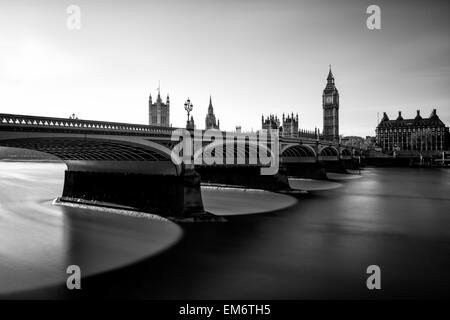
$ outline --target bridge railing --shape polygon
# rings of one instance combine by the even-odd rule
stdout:
[[[123,123],[73,119],[45,117],[9,114],[0,114],[0,129],[11,129],[15,131],[25,130],[24,131],[34,130],[38,131],[45,130],[65,130],[85,132],[108,133],[121,134],[144,135],[171,135],[176,128],[163,127]]]
[[[309,144],[311,145],[316,143],[317,140],[313,138],[303,137],[286,137],[280,136],[280,142],[289,143]]]

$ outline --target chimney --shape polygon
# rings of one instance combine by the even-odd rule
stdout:
[[[420,117],[420,110],[417,110],[417,116]]]

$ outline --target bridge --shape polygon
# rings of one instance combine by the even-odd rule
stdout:
[[[357,151],[341,147],[335,143],[311,138],[293,137],[281,137],[276,145],[269,144],[265,147],[255,146],[248,135],[233,133],[233,140],[223,140],[223,158],[234,158],[231,162],[207,164],[194,160],[206,154],[215,156],[214,144],[205,141],[201,131],[201,141],[192,133],[193,144],[202,145],[190,157],[194,162],[190,164],[183,161],[174,161],[174,150],[185,137],[174,139],[173,136],[185,129],[122,123],[8,114],[0,114],[0,146],[35,150],[53,155],[64,161],[67,167],[61,200],[65,201],[98,205],[110,205],[136,209],[171,217],[203,217],[208,214],[204,212],[201,196],[200,182],[227,184],[276,190],[290,189],[286,176],[319,177],[327,170],[342,170],[353,165]],[[262,154],[279,162],[279,170],[271,175],[260,175],[261,168],[268,167],[267,163],[250,161],[252,153],[261,158]],[[184,149],[179,155],[180,159],[186,160],[187,155]],[[219,136],[227,133],[218,131]],[[216,137],[209,140],[214,142]]]

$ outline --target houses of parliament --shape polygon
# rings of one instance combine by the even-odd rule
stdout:
[[[160,94],[160,90],[158,87],[158,92],[156,100],[154,104],[150,93],[149,100],[149,125],[157,126],[161,126],[170,127],[170,101],[168,93],[167,95],[165,104],[162,100]]]
[[[313,130],[299,130],[298,114],[294,117],[294,113],[288,114],[286,117],[283,113],[281,121],[277,116],[272,114],[267,117],[262,116],[262,129],[279,129],[281,136],[294,137],[315,137],[330,141],[339,141],[339,92],[335,85],[335,79],[330,67],[326,85],[322,95],[323,119],[323,130],[321,134],[318,129]]]
[[[323,130],[321,135],[319,129],[311,130],[303,130],[299,129],[299,119],[298,114],[292,114],[282,115],[282,124],[277,116],[271,115],[265,118],[262,115],[262,129],[279,129],[282,136],[297,137],[301,136],[314,138],[315,137],[330,141],[339,141],[339,92],[335,85],[335,79],[330,67],[326,85],[322,95],[323,119]],[[164,103],[161,97],[159,87],[155,102],[150,94],[149,98],[149,125],[158,126],[163,126],[167,127],[171,126],[170,119],[170,101],[168,93]],[[205,119],[205,129],[220,129],[220,123],[215,115],[211,95]],[[196,128],[192,116],[188,124],[189,127]]]

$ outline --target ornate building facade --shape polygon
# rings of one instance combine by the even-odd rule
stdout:
[[[262,115],[262,129],[268,130],[273,129],[279,129],[280,127],[280,122],[277,116],[275,115],[270,114],[268,117],[264,118],[264,115]]]
[[[279,130],[280,136],[285,137],[315,138],[314,139],[321,138],[319,131],[317,129],[313,130],[299,129],[299,123],[298,114],[294,117],[294,113],[292,113],[286,117],[283,113],[282,119],[282,123],[276,115],[271,114],[265,118],[262,115],[262,129],[268,130],[271,129],[275,129]]]
[[[331,70],[331,65],[327,79],[327,84],[323,92],[323,138],[326,140],[335,141],[339,141],[339,93],[335,85],[335,80]]]
[[[216,123],[216,117],[214,113],[211,96],[210,97],[208,109],[208,112],[205,119],[205,129],[219,129],[220,131],[220,123],[218,119]]]
[[[397,118],[394,120],[390,120],[384,111],[383,117],[376,129],[377,143],[384,151],[403,150],[426,151],[442,151],[448,149],[449,141],[449,129],[439,118],[435,108],[428,118],[423,118],[420,114],[420,110],[417,110],[417,114],[415,118],[411,119],[404,119],[400,110]]]
[[[282,121],[282,133],[280,133],[284,136],[291,137],[298,137],[299,132],[299,128],[298,113],[295,118],[293,113],[292,112],[290,116],[289,113],[286,118],[283,112]]]
[[[166,98],[166,103],[163,102],[160,95],[159,88],[158,90],[158,94],[155,102],[153,103],[151,94],[149,97],[149,125],[162,126],[170,127],[170,105],[169,94]]]

